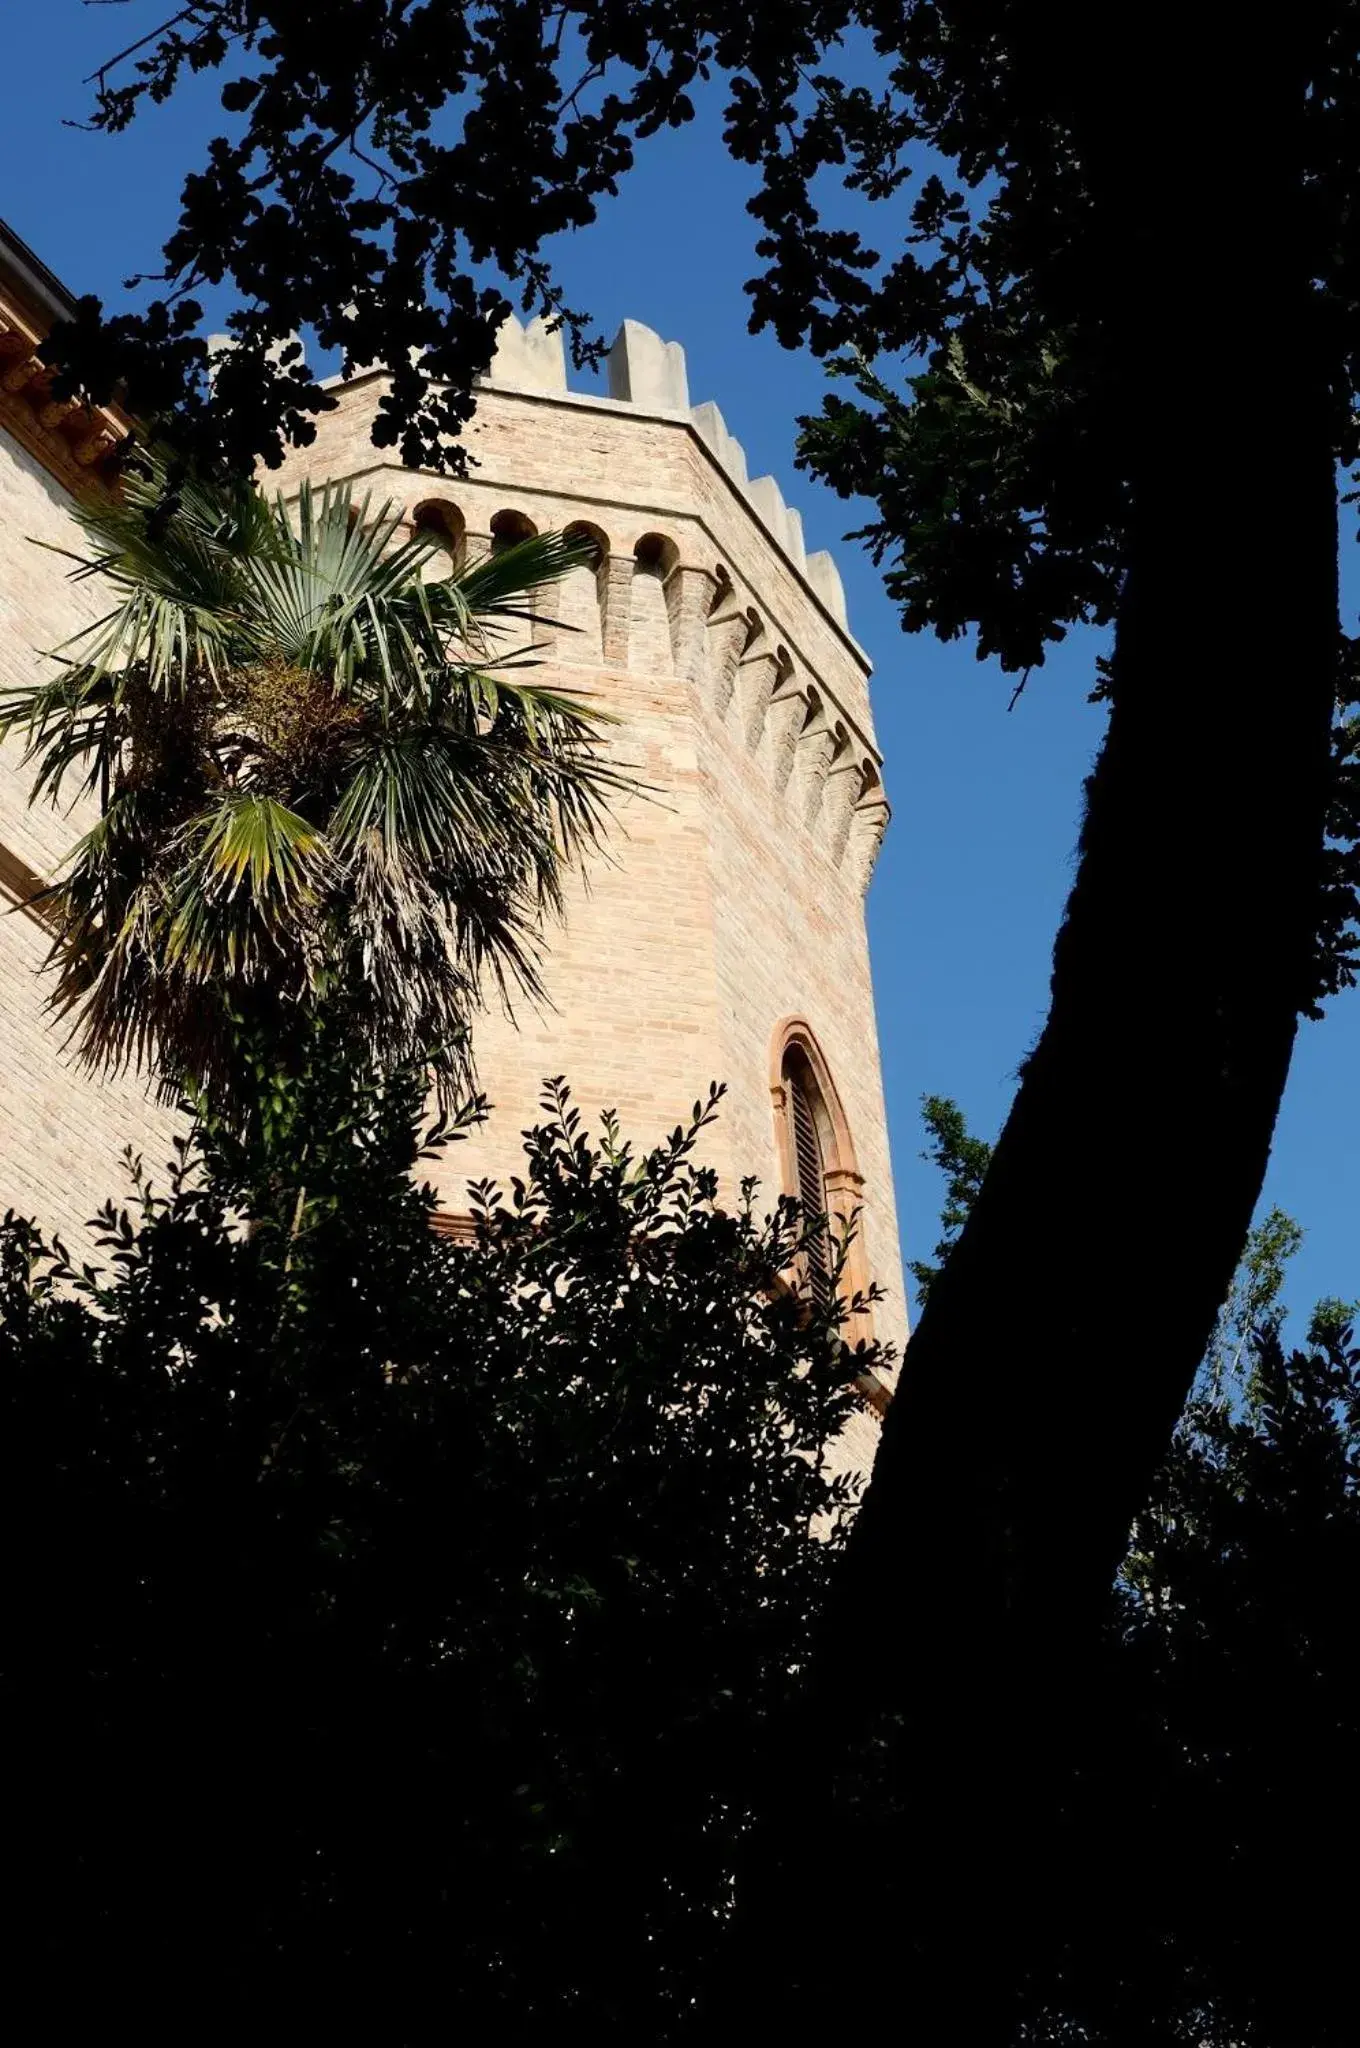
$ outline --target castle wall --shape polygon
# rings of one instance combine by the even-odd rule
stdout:
[[[85,1222],[109,1194],[122,1199],[128,1186],[120,1154],[131,1143],[156,1169],[170,1156],[171,1118],[151,1104],[134,1076],[102,1083],[77,1070],[63,1047],[64,1030],[45,1010],[47,931],[33,915],[15,906],[29,895],[33,875],[48,877],[94,814],[89,804],[74,813],[27,804],[32,772],[23,766],[21,741],[13,736],[0,747],[0,1098],[0,1214],[8,1207],[35,1217],[45,1231],[59,1230],[72,1250],[87,1246]],[[68,582],[69,564],[48,548],[79,549],[80,537],[65,489],[8,434],[0,430],[0,684],[7,688],[32,682],[39,650],[52,650],[103,609],[97,586]]]
[[[867,661],[849,633],[834,563],[804,551],[800,524],[771,479],[747,480],[743,454],[712,406],[689,409],[681,351],[627,322],[616,351],[614,399],[566,392],[558,338],[515,329],[470,430],[471,474],[457,480],[415,474],[381,460],[369,435],[383,380],[361,376],[273,484],[291,494],[303,478],[344,480],[408,512],[442,506],[473,555],[490,547],[497,514],[512,512],[541,532],[585,522],[601,547],[599,570],[579,569],[552,596],[536,680],[590,699],[617,717],[610,748],[643,787],[618,805],[603,850],[569,886],[564,923],[544,934],[545,1003],[516,998],[512,1017],[491,997],[473,1032],[480,1080],[494,1106],[490,1123],[445,1158],[440,1194],[451,1217],[467,1212],[469,1179],[512,1177],[546,1076],[565,1074],[585,1115],[616,1108],[626,1136],[645,1148],[672,1130],[714,1078],[729,1084],[720,1119],[702,1143],[730,1203],[746,1175],[758,1176],[766,1203],[789,1185],[787,1109],[774,1046],[778,1026],[801,1017],[817,1043],[842,1111],[846,1150],[837,1205],[863,1204],[859,1269],[889,1291],[873,1322],[877,1334],[900,1343],[907,1328],[862,902],[887,814],[870,714]],[[122,1190],[117,1156],[129,1141],[157,1163],[168,1154],[172,1120],[149,1105],[135,1078],[100,1085],[73,1069],[41,1008],[45,931],[30,913],[0,917],[0,983],[7,1013],[0,1055],[0,1197],[79,1240],[81,1221],[105,1194]],[[79,544],[63,480],[75,456],[35,461],[36,441],[0,436],[0,680],[27,681],[37,648],[54,648],[101,609],[97,588],[70,584],[62,559],[28,543]],[[0,754],[0,886],[22,897],[24,875],[48,875],[83,823],[27,806],[28,778],[12,741]],[[853,1458],[870,1461],[875,1429],[867,1409],[854,1430]]]
[[[96,584],[70,582],[67,572],[73,565],[51,549],[81,551],[82,541],[67,492],[7,433],[0,429],[0,689],[31,685],[43,657],[101,615],[106,603]],[[0,746],[0,841],[15,857],[46,873],[62,856],[94,813],[89,808],[68,817],[44,804],[28,806],[31,773],[22,766],[22,739],[13,735]]]

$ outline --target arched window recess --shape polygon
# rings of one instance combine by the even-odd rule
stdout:
[[[450,500],[428,499],[417,505],[411,515],[411,529],[417,537],[437,542],[445,549],[455,570],[462,566],[466,557],[466,520],[459,507]]]
[[[861,1222],[856,1220],[863,1203],[863,1180],[857,1165],[849,1126],[825,1057],[806,1019],[787,1016],[776,1029],[772,1043],[770,1081],[782,1191],[799,1200],[806,1218],[825,1218],[823,1230],[814,1233],[806,1247],[802,1280],[810,1296],[824,1304],[829,1297],[834,1259],[834,1240],[841,1240],[854,1221],[854,1229],[839,1285],[843,1300],[867,1293],[868,1279]],[[851,1343],[872,1335],[868,1310],[851,1314],[844,1331]]]

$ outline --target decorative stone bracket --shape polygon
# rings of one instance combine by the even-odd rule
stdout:
[[[38,353],[41,337],[7,298],[0,294],[0,423],[45,467],[78,496],[113,490],[115,461],[130,425],[109,408],[88,406],[76,401],[52,398],[54,372]]]

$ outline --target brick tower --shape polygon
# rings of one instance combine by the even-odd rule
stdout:
[[[608,358],[609,396],[568,390],[561,336],[511,321],[479,397],[465,482],[405,471],[370,442],[382,375],[353,379],[310,448],[292,458],[280,481],[341,479],[443,534],[456,558],[535,531],[574,530],[590,541],[594,559],[552,592],[537,679],[604,706],[618,718],[616,750],[650,793],[630,801],[548,945],[545,976],[551,1007],[484,1016],[473,1034],[480,1080],[494,1108],[487,1127],[449,1155],[443,1195],[452,1219],[466,1206],[466,1180],[512,1172],[545,1075],[565,1074],[584,1112],[616,1107],[629,1137],[648,1144],[671,1128],[713,1078],[729,1087],[708,1151],[730,1199],[743,1175],[757,1173],[767,1191],[822,1192],[831,1211],[862,1210],[857,1277],[878,1279],[889,1295],[874,1316],[877,1333],[900,1343],[906,1332],[901,1270],[864,916],[864,897],[888,815],[869,707],[868,660],[848,631],[841,580],[828,553],[805,554],[801,521],[770,476],[748,481],[743,453],[713,403],[690,406],[682,348],[626,321]]]
[[[355,378],[276,483],[343,479],[443,535],[454,556],[475,554],[532,531],[575,528],[589,540],[593,559],[554,590],[537,679],[599,703],[618,717],[614,746],[648,791],[620,806],[603,855],[571,890],[564,925],[547,933],[547,1007],[487,1012],[474,1032],[480,1081],[495,1108],[487,1126],[448,1155],[441,1193],[451,1228],[467,1210],[466,1181],[513,1172],[546,1075],[565,1074],[586,1115],[616,1107],[628,1137],[646,1147],[674,1126],[712,1078],[729,1085],[707,1152],[730,1199],[742,1176],[864,1215],[855,1273],[889,1290],[874,1319],[877,1334],[901,1342],[905,1313],[864,919],[864,896],[887,817],[869,709],[867,660],[848,631],[839,577],[828,554],[805,555],[800,522],[770,477],[748,480],[742,451],[712,404],[689,406],[682,349],[627,321],[609,357],[609,396],[568,390],[560,337],[511,322],[479,398],[466,482],[408,472],[371,445],[381,375]],[[55,648],[96,612],[99,597],[29,538],[73,546],[72,493],[96,488],[123,421],[52,402],[36,344],[70,298],[32,254],[0,230],[0,678],[26,680],[38,649]],[[117,1184],[117,1153],[130,1140],[161,1160],[170,1133],[131,1077],[103,1086],[72,1069],[43,1013],[41,919],[32,913],[0,917],[0,1199],[70,1233]],[[82,823],[26,807],[28,775],[11,743],[0,754],[0,897],[29,898]]]

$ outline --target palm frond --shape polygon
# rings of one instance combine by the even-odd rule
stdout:
[[[266,1003],[276,1021],[318,1001],[339,1002],[378,1058],[408,1060],[445,1048],[444,1074],[468,1075],[468,1021],[489,990],[539,992],[543,919],[561,909],[564,873],[601,843],[615,799],[637,787],[608,757],[604,711],[528,679],[544,588],[590,554],[588,545],[546,534],[514,545],[444,580],[425,579],[439,542],[403,534],[401,514],[339,486],[302,490],[294,506],[180,474],[161,453],[130,479],[123,502],[81,515],[89,550],[74,573],[105,580],[111,609],[56,654],[62,669],[0,698],[0,731],[23,731],[38,795],[52,801],[73,779],[104,808],[51,895],[58,919],[54,1007],[74,1018],[81,1055],[97,1065],[155,1062],[168,1090],[215,1075],[229,1087],[230,1016]]]
[[[301,896],[310,894],[329,855],[324,837],[311,823],[268,795],[237,791],[230,794],[214,810],[180,828],[186,868],[198,869],[209,897],[234,896],[243,890],[258,903],[273,902],[281,908],[293,907]]]
[[[295,520],[282,500],[276,500],[272,513],[279,543],[276,555],[251,561],[248,574],[250,603],[257,628],[279,655],[303,667],[338,663],[342,678],[363,644],[350,631],[353,612],[371,590],[384,587],[384,559],[400,520],[388,507],[371,518],[368,498],[356,509],[347,487],[327,487],[319,492],[304,484],[299,496]]]
[[[72,581],[95,578],[112,589],[119,603],[54,651],[101,675],[140,667],[153,690],[179,686],[200,665],[215,673],[241,629],[241,564],[276,552],[277,536],[256,492],[243,482],[211,488],[190,477],[178,478],[171,457],[153,450],[128,474],[120,500],[81,505],[75,514],[91,549],[72,570]]]
[[[76,667],[33,685],[16,686],[0,691],[0,741],[14,733],[24,738],[24,763],[39,763],[30,799],[44,798],[57,804],[67,774],[76,766],[83,768],[78,796],[103,788],[111,771],[117,741],[113,679]]]
[[[589,563],[593,555],[589,541],[555,532],[524,538],[461,569],[453,577],[432,587],[438,592],[446,592],[451,605],[459,606],[466,619],[481,628],[489,620],[508,618],[519,620],[540,618],[532,604],[532,593],[560,581],[571,569]]]
[[[156,938],[167,979],[206,988],[210,995],[270,978],[291,997],[312,986],[319,947],[305,943],[318,913],[331,866],[325,841],[312,826],[269,797],[237,793],[181,830],[177,860],[172,852]]]

